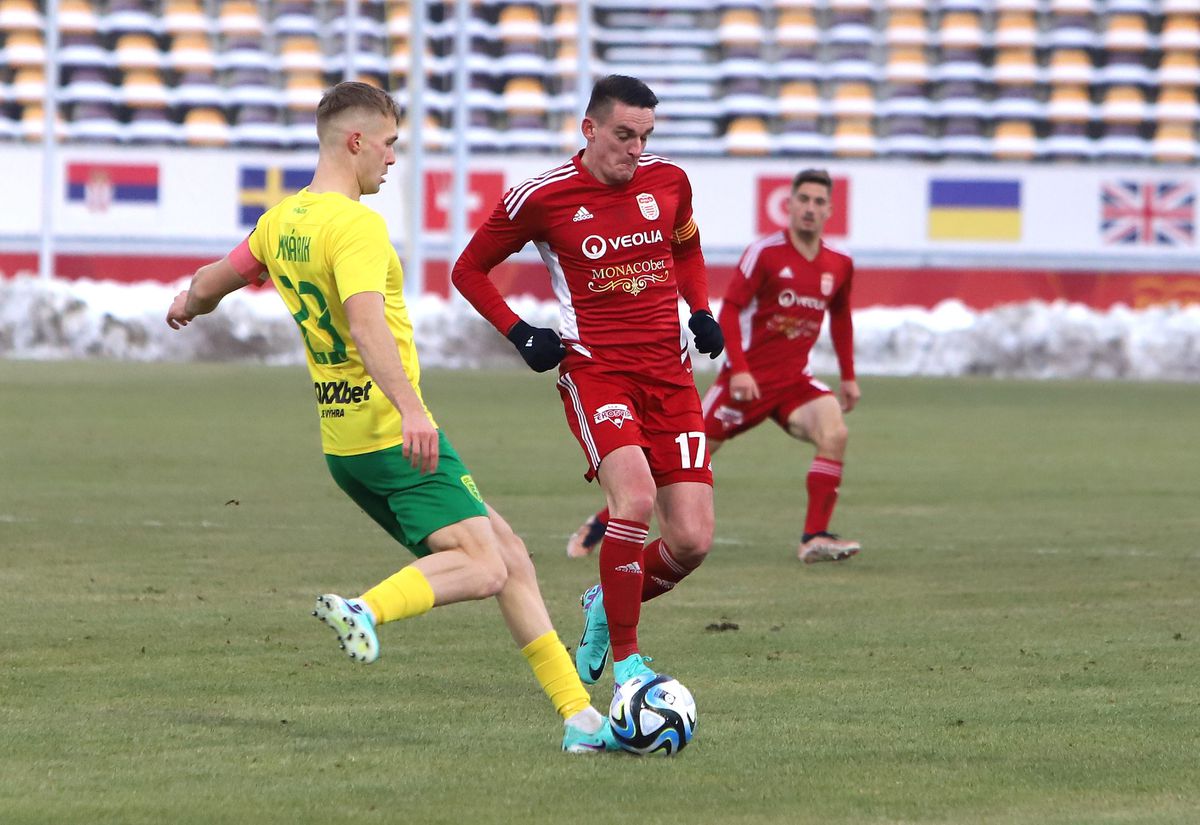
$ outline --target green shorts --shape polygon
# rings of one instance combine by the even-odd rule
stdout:
[[[401,445],[370,453],[350,456],[326,455],[327,464],[336,483],[372,518],[399,542],[420,558],[432,552],[424,540],[434,531],[468,518],[488,515],[486,507],[468,470],[456,453],[444,433],[439,430],[439,458],[436,472],[422,474],[403,456]]]

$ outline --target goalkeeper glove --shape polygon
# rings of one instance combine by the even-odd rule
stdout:
[[[694,336],[695,346],[700,353],[708,354],[711,359],[716,359],[724,350],[724,337],[720,325],[708,310],[698,310],[691,315],[688,325]]]
[[[506,336],[513,344],[530,368],[539,373],[547,371],[555,367],[562,361],[567,353],[557,332],[547,328],[535,328],[520,319],[509,331]]]

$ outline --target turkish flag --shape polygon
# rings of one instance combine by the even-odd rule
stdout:
[[[497,171],[473,171],[468,174],[466,198],[467,214],[466,227],[468,231],[473,231],[483,224],[493,210],[504,192],[504,173]],[[452,192],[452,174],[448,169],[425,172],[424,217],[425,231],[444,232],[449,230]]]
[[[788,224],[788,203],[791,193],[792,177],[764,176],[757,180],[757,196],[758,210],[756,231],[760,236],[786,228]],[[831,216],[825,226],[823,235],[827,237],[846,237],[849,233],[848,217],[849,213],[849,179],[845,177],[832,177],[832,195],[833,207]]]

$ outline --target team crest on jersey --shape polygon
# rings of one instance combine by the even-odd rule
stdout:
[[[465,474],[460,477],[460,481],[471,495],[478,501],[482,502],[483,500],[476,484],[470,474]]]
[[[604,405],[598,408],[594,414],[594,423],[600,424],[607,420],[614,424],[617,428],[621,428],[625,420],[632,420],[633,417],[629,409],[626,405],[613,403]]]
[[[741,410],[728,406],[722,405],[717,408],[714,416],[723,426],[727,430],[735,428],[741,425],[744,420],[744,416]]]
[[[659,207],[656,200],[652,194],[648,193],[641,193],[636,196],[637,203],[643,217],[651,221],[658,219],[660,215]]]
[[[821,274],[820,283],[820,291],[822,295],[827,297],[832,294],[835,279],[834,274],[827,272]]]

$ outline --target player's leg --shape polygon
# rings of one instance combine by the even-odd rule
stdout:
[[[797,406],[786,416],[786,430],[794,437],[816,445],[816,454],[807,474],[806,485],[808,500],[804,530],[798,557],[806,563],[843,560],[857,554],[861,548],[857,542],[842,539],[829,531],[841,481],[848,436],[843,414],[837,400],[824,386],[813,382],[817,389],[823,390],[820,395]]]
[[[447,438],[441,434],[438,472],[421,474],[404,458],[400,447],[356,456],[326,456],[333,479],[370,517],[420,558],[352,601],[331,593],[319,597],[313,614],[331,626],[352,659],[369,664],[379,656],[379,644],[374,630],[378,625],[419,615],[438,605],[489,597],[503,588],[507,573],[486,509],[465,466],[460,461]]]
[[[600,585],[585,594],[585,633],[577,653],[577,665],[585,664],[588,671],[579,673],[585,681],[594,682],[603,670],[603,659],[596,668],[594,660],[601,634],[598,613],[603,612],[615,670],[620,683],[642,668],[637,632],[640,619],[643,583],[643,553],[656,497],[655,483],[643,448],[637,445],[625,445],[605,454],[597,476],[608,498],[610,517],[599,552]]]
[[[506,624],[539,683],[564,722],[563,751],[582,752],[618,749],[605,717],[591,706],[589,697],[580,680],[570,656],[555,631],[540,591],[535,570],[524,543],[497,512],[489,507],[490,519],[508,575],[504,586],[496,597]]]
[[[605,508],[588,517],[569,539],[566,548],[566,553],[569,558],[581,558],[590,555],[600,543],[604,535],[610,516],[609,509]]]
[[[711,485],[697,482],[680,482],[659,488],[656,510],[661,536],[648,544],[644,553],[645,575],[642,598],[647,601],[674,589],[678,583],[700,566],[711,548],[714,529],[713,491]]]

